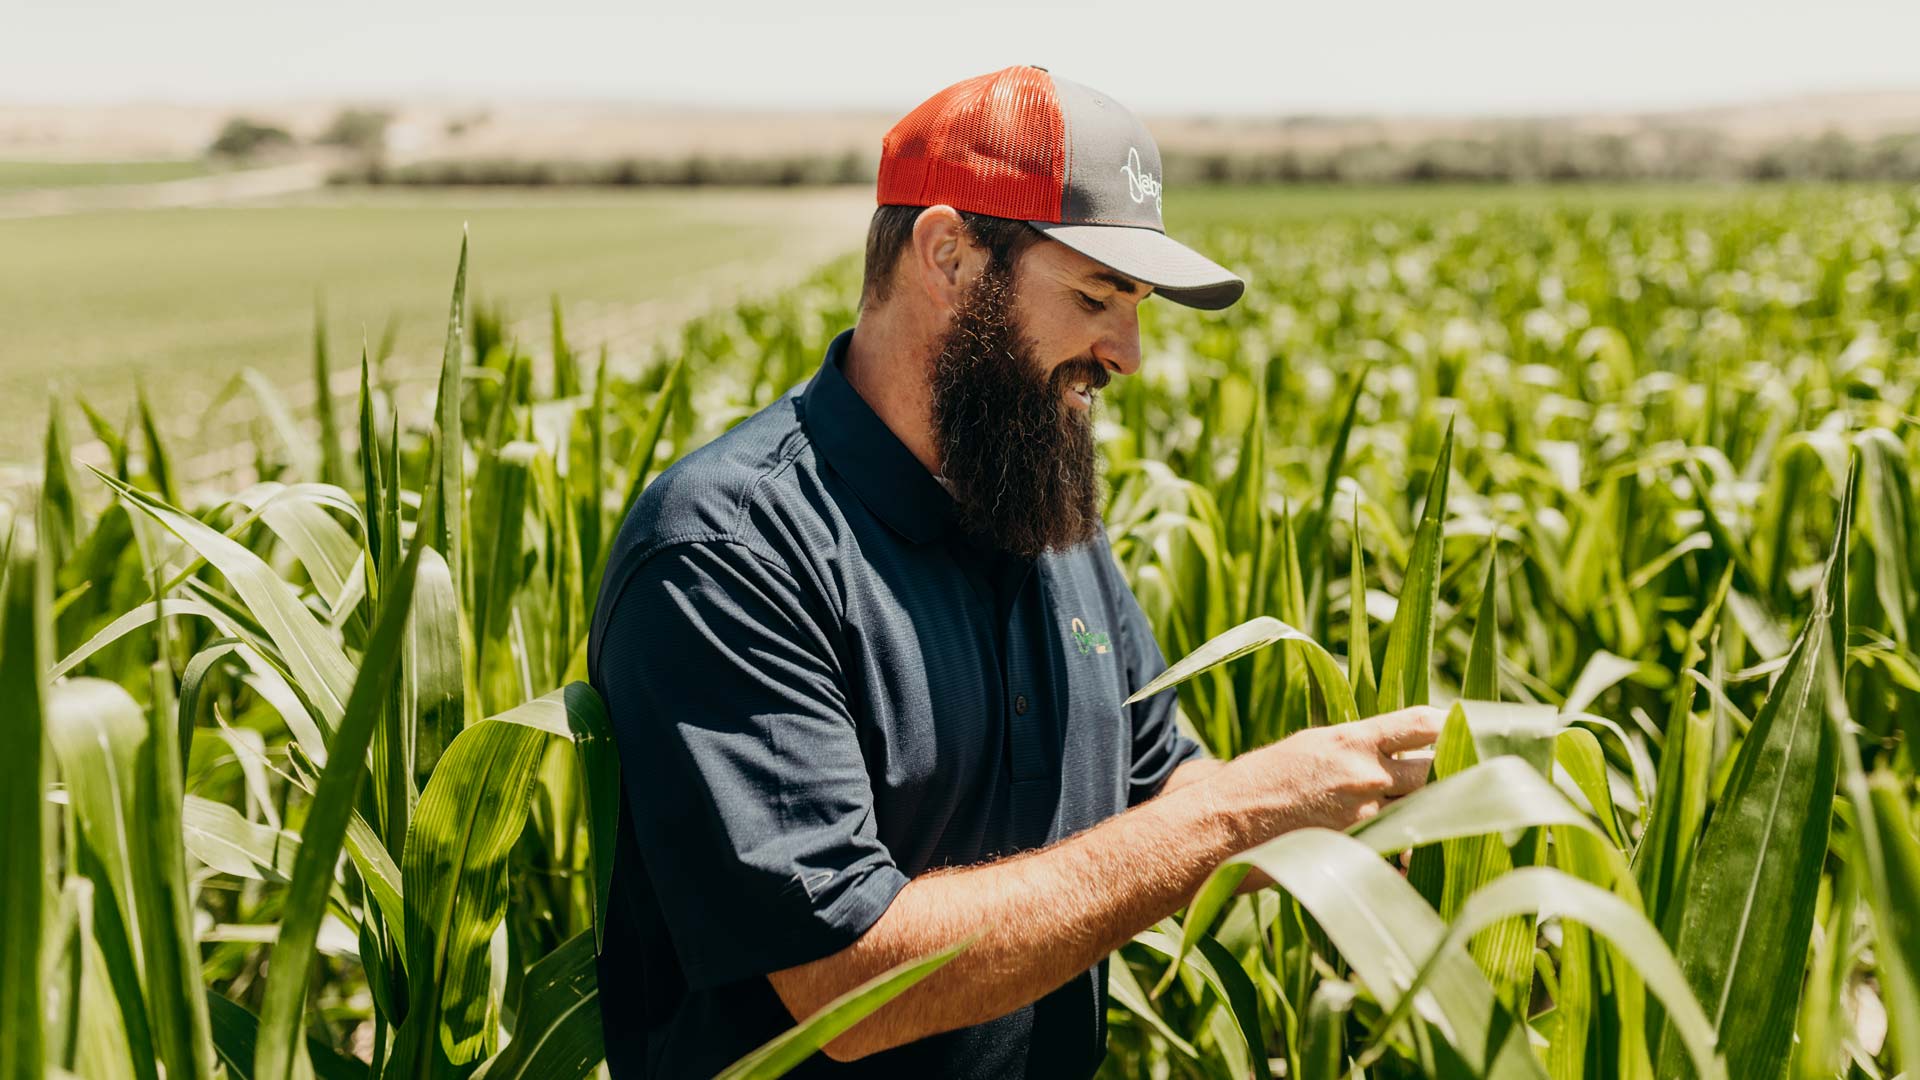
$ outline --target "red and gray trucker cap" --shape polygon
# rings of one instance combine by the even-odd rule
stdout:
[[[932,96],[899,121],[884,137],[878,173],[877,204],[919,206],[943,204],[965,211],[1025,221],[1051,238],[1131,278],[1154,286],[1161,296],[1194,308],[1223,309],[1240,298],[1246,285],[1240,277],[1166,235],[1162,221],[1162,168],[1156,143],[1130,111],[1103,93],[1023,64],[960,82]]]

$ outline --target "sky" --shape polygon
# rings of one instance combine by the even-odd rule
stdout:
[[[1689,107],[1821,92],[1920,88],[1920,0],[1587,0],[1578,4],[1549,0],[1292,0],[1150,3],[1131,0],[795,3],[790,0],[520,0],[336,0],[323,4],[280,0],[0,0],[0,109],[5,103],[236,102],[325,98],[603,99],[742,106],[906,108],[953,81],[1015,63],[1032,63],[1111,94],[1139,112],[1505,114]]]

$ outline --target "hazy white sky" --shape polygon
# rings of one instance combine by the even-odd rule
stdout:
[[[217,101],[352,95],[595,97],[731,104],[905,108],[952,81],[1012,63],[1033,63],[1112,93],[1137,111],[1521,111],[1712,104],[1807,91],[1920,87],[1920,0],[1580,0],[1307,0],[1203,2],[1104,0],[917,4],[910,0],[797,3],[786,0],[458,0],[138,0],[0,0],[0,101]]]

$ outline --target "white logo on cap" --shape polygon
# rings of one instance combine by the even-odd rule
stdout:
[[[1135,203],[1144,203],[1150,196],[1155,204],[1157,212],[1161,210],[1161,181],[1143,168],[1139,152],[1136,147],[1130,147],[1126,164],[1121,167],[1121,171],[1127,175],[1129,195]]]

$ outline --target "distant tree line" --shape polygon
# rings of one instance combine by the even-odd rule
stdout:
[[[384,152],[386,133],[393,115],[387,110],[349,107],[338,111],[324,130],[311,140],[314,145],[333,147],[354,152],[367,160],[376,159]],[[293,134],[283,127],[242,115],[230,118],[207,147],[210,157],[240,160],[262,157],[292,149],[298,143]]]
[[[337,171],[332,178],[334,183],[436,186],[705,186],[710,185],[789,186],[873,183],[876,165],[870,157],[851,151],[837,154],[752,157],[730,157],[699,154],[667,158],[630,157],[602,160],[484,158],[448,159],[393,165],[372,159]]]
[[[1310,183],[1315,184],[1548,183],[1691,181],[1920,181],[1920,132],[1859,141],[1838,133],[1752,145],[1737,144],[1716,133],[1697,129],[1654,129],[1629,135],[1560,132],[1545,126],[1528,126],[1483,137],[1439,138],[1402,143],[1379,140],[1324,148],[1207,152],[1170,150],[1162,155],[1167,181],[1176,184]],[[687,156],[584,159],[451,158],[394,165],[372,153],[333,174],[336,184],[440,186],[565,186],[610,187],[731,185],[787,186],[873,183],[876,163],[872,154],[844,152],[831,154],[757,157]]]
[[[1714,132],[1691,129],[1658,130],[1636,134],[1570,134],[1531,128],[1480,138],[1445,138],[1398,144],[1382,141],[1356,143],[1328,149],[1255,152],[1171,153],[1163,155],[1169,183],[1353,183],[1408,184],[1447,182],[1518,183],[1732,180],[1753,181],[1877,181],[1920,182],[1920,132],[1862,141],[1837,133],[1743,147]]]

